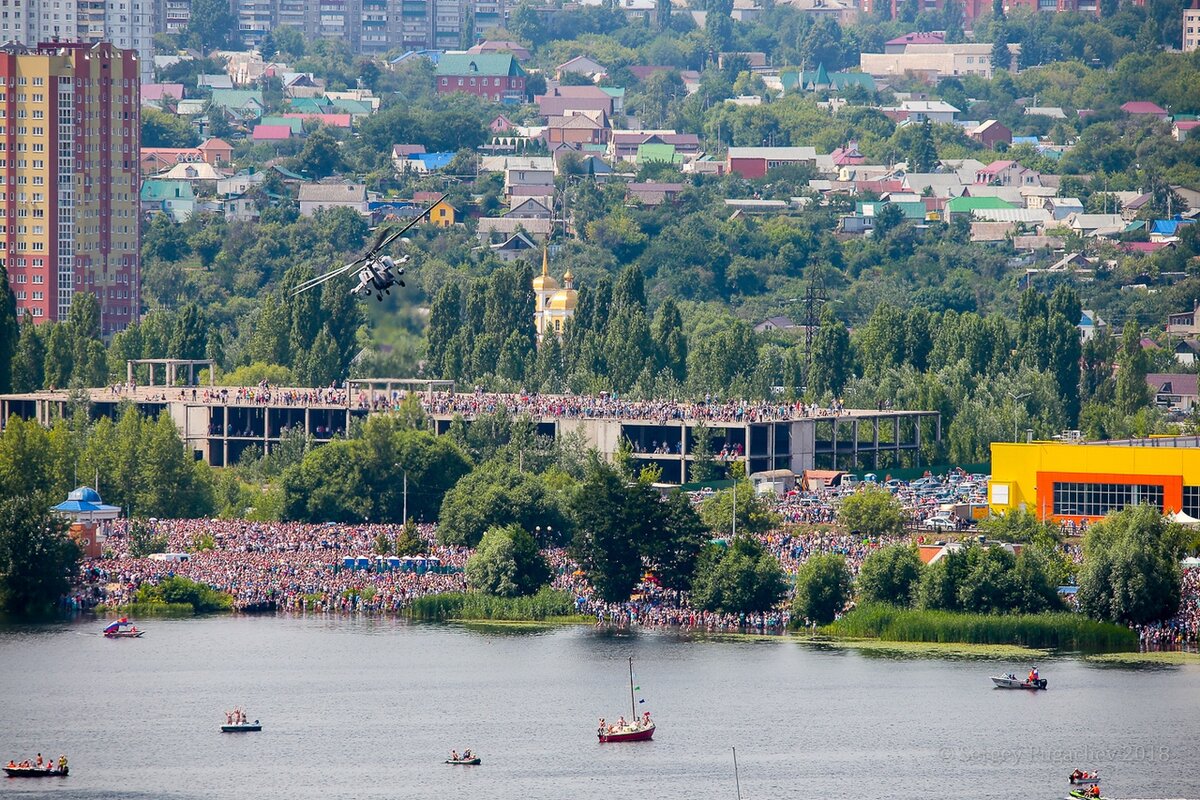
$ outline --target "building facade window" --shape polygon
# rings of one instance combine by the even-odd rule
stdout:
[[[1198,519],[1200,519],[1200,486],[1183,486],[1182,509],[1183,513]]]
[[[1074,516],[1101,517],[1112,511],[1118,511],[1128,506],[1146,503],[1153,505],[1161,512],[1163,508],[1164,488],[1159,484],[1130,484],[1055,482],[1053,488],[1053,514],[1057,516]]]

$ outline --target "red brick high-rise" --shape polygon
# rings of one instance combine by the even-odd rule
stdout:
[[[108,335],[125,328],[140,315],[139,211],[139,63],[136,51],[119,49],[109,44],[54,43],[33,48],[11,43],[0,48],[0,258],[7,270],[20,315],[27,309],[37,322],[66,319],[73,297],[80,292],[93,293],[100,302],[102,334]]]

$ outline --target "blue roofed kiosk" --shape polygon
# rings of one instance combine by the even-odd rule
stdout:
[[[101,557],[110,522],[120,517],[120,507],[104,504],[98,492],[94,488],[83,486],[69,492],[67,500],[53,507],[51,510],[70,520],[69,536],[76,542],[85,556],[95,558]]]

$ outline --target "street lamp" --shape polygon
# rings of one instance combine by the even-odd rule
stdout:
[[[1018,408],[1016,404],[1021,400],[1025,399],[1031,396],[1031,393],[1027,392],[1019,394],[1011,393],[1008,395],[1013,402],[1014,406],[1014,437],[1013,442],[1017,444],[1018,438]]]

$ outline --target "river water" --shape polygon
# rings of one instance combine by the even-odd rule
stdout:
[[[1064,656],[1039,664],[1051,690],[1037,693],[992,690],[988,674],[1028,670],[1029,664],[987,660],[911,657],[819,648],[790,641],[695,639],[664,632],[617,633],[584,627],[544,630],[491,629],[344,618],[241,617],[146,621],[144,639],[110,641],[99,636],[96,621],[32,628],[0,627],[0,758],[69,754],[72,775],[65,779],[0,779],[0,796],[73,798],[427,798],[431,800],[571,800],[736,798],[730,747],[737,746],[742,798],[1034,799],[1066,797],[1066,775],[1076,766],[1102,771],[1106,796],[1118,798],[1200,798],[1200,667],[1135,668],[1103,666]],[[644,704],[659,724],[652,743],[598,745],[594,732],[598,715],[613,719],[629,710],[627,661],[632,654]],[[265,724],[261,734],[219,734],[224,711],[239,704]],[[450,748],[478,750],[485,762],[476,768],[443,765]]]

